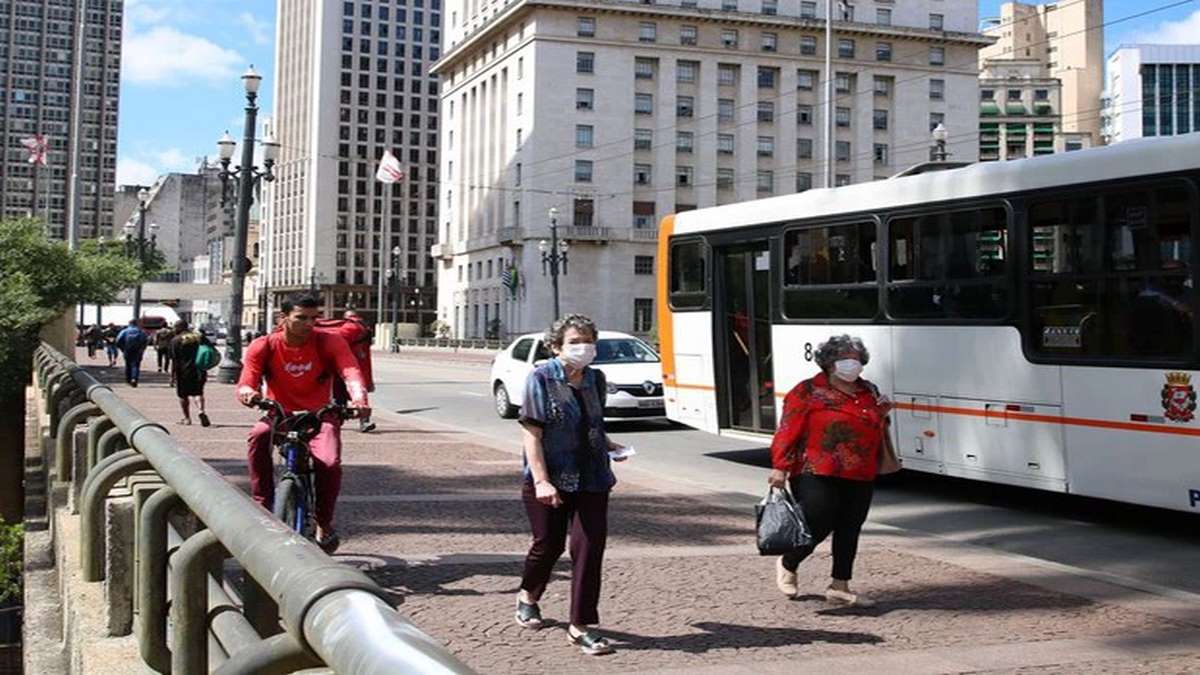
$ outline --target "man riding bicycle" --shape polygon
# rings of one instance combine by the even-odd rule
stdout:
[[[331,402],[333,381],[339,376],[346,384],[351,406],[369,415],[369,405],[362,375],[346,341],[340,335],[314,330],[321,302],[313,295],[302,293],[287,298],[281,305],[284,320],[274,332],[254,340],[246,350],[243,367],[236,394],[240,403],[252,407],[261,397],[261,387],[265,379],[267,397],[278,402],[288,414],[298,411],[316,411]],[[341,417],[330,415],[323,419],[319,433],[311,440],[309,448],[314,463],[317,495],[316,507],[317,543],[328,553],[333,553],[341,542],[333,526],[335,506],[341,483]],[[275,496],[272,456],[272,424],[264,417],[253,427],[248,437],[248,459],[252,498],[270,511]]]

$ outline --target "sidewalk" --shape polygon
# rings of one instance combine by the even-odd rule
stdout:
[[[856,571],[860,585],[880,601],[873,609],[830,608],[820,599],[829,571],[828,544],[800,568],[801,599],[786,601],[773,586],[773,560],[755,555],[752,514],[656,476],[617,465],[620,483],[613,494],[601,614],[618,654],[588,659],[567,643],[564,631],[570,568],[562,564],[541,605],[552,626],[539,632],[524,631],[512,622],[513,601],[529,536],[524,511],[517,497],[520,464],[515,426],[511,448],[487,447],[464,429],[438,427],[381,410],[378,432],[365,436],[348,427],[343,433],[345,474],[337,518],[344,543],[336,558],[364,569],[395,594],[403,612],[474,667],[485,673],[564,671],[729,673],[814,671],[835,672],[1088,672],[1135,673],[1200,671],[1200,612],[1192,596],[1171,597],[1124,587],[981,548],[914,536],[902,530],[872,525],[865,534]],[[140,389],[123,387],[120,369],[96,369],[120,394],[242,487],[246,487],[244,436],[256,414],[235,404],[231,386],[209,383],[210,428],[181,426],[175,397],[148,355]]]

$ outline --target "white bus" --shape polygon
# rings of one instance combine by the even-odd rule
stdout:
[[[659,231],[658,314],[667,414],[670,419],[713,433],[772,433],[785,395],[796,383],[817,373],[812,351],[833,333],[862,336],[872,356],[864,374],[898,403],[893,416],[896,447],[908,469],[1200,513],[1200,421],[1196,391],[1200,383],[1200,304],[1195,284],[1200,262],[1200,133],[1023,160],[987,164],[684,212],[664,219]]]

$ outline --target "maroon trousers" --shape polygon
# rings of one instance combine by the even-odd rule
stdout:
[[[559,492],[563,504],[556,509],[538,502],[532,482],[526,482],[521,494],[531,526],[533,542],[525,560],[521,589],[537,600],[541,597],[551,576],[554,567],[564,550],[569,530],[572,567],[570,622],[576,625],[594,625],[599,623],[598,607],[601,585],[601,571],[607,535],[607,517],[608,493],[577,492],[573,493]]]
[[[316,522],[325,532],[333,529],[335,507],[342,481],[340,420],[329,418],[322,421],[320,432],[309,442],[309,449],[315,474],[316,502]],[[248,434],[248,463],[252,498],[266,509],[272,510],[274,494],[274,472],[270,423],[265,418],[258,421]]]

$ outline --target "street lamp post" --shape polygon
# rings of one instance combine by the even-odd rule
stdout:
[[[398,327],[400,307],[399,302],[400,280],[400,266],[402,250],[399,245],[392,247],[391,254],[391,259],[392,265],[391,272],[392,294],[392,323],[390,351],[398,351]]]
[[[946,147],[948,137],[948,133],[943,123],[939,123],[934,129],[931,134],[934,144],[932,150],[932,154],[935,161],[945,162],[950,153],[947,152]]]
[[[272,170],[280,147],[271,135],[263,140],[263,170],[259,170],[253,165],[257,110],[256,99],[262,78],[251,66],[242,77],[247,103],[245,110],[243,146],[240,166],[230,172],[229,167],[235,151],[235,143],[227,131],[218,142],[221,170],[219,176],[222,183],[222,205],[227,201],[231,178],[237,182],[234,248],[231,258],[232,278],[228,337],[226,343],[226,351],[218,370],[218,382],[235,383],[240,376],[242,365],[241,361],[242,337],[241,333],[245,275],[249,271],[250,263],[246,256],[249,216],[254,187],[260,180],[271,181],[275,179]]]
[[[136,227],[131,223],[127,222],[123,228],[125,234],[126,252],[131,257],[136,256],[140,275],[145,269],[146,232],[147,228],[146,215],[149,208],[149,191],[144,188],[138,191],[138,223]],[[134,320],[140,323],[142,299],[142,283],[139,279],[134,289],[132,315]],[[159,225],[151,223],[149,227],[150,231],[150,244],[154,246]],[[136,239],[133,237],[136,231]]]
[[[559,241],[557,234],[557,219],[559,212],[556,207],[551,207],[549,211],[551,238],[549,244],[544,240],[540,241],[538,247],[541,254],[543,276],[549,273],[552,282],[554,321],[561,316],[560,309],[559,276],[567,274],[568,251],[569,245],[565,240]]]

